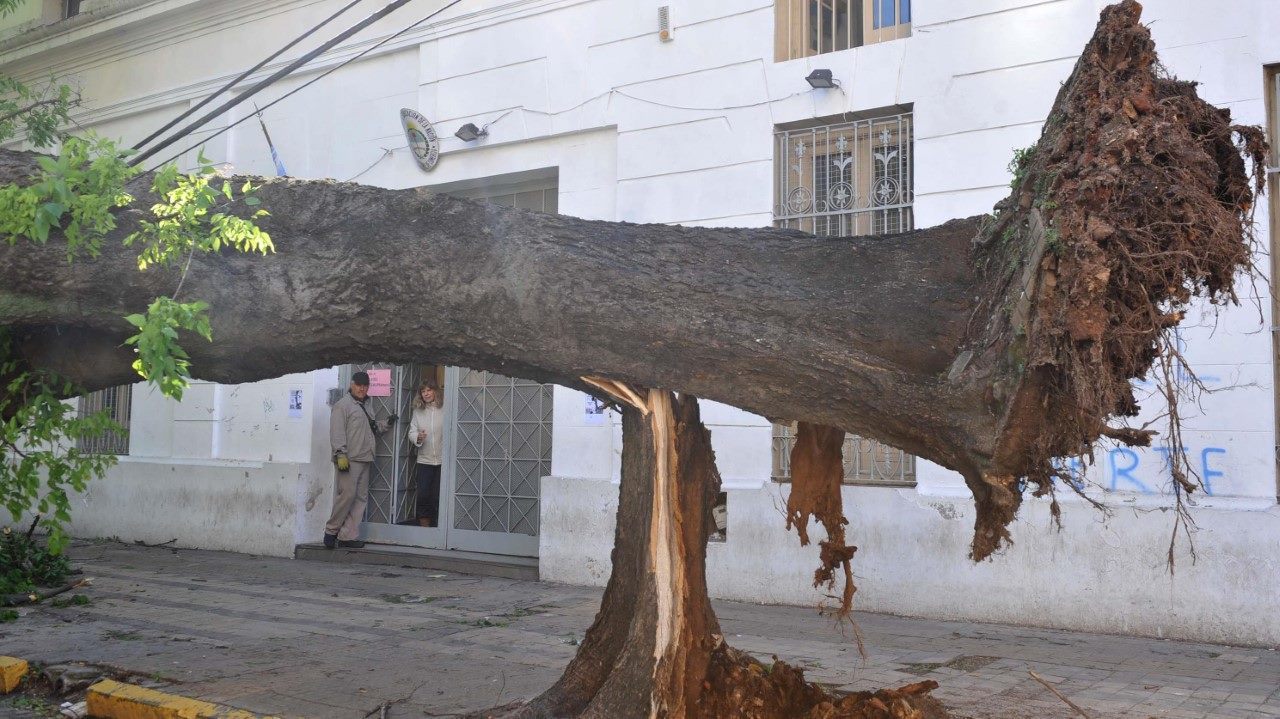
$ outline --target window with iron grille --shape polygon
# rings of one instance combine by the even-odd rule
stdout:
[[[775,57],[778,62],[843,50],[867,44],[910,36],[911,23],[911,0],[775,0]]]
[[[777,131],[775,138],[775,225],[820,235],[831,236],[875,235],[913,230],[912,114],[903,113],[862,120]]]
[[[129,455],[129,445],[128,430],[130,421],[132,385],[124,385],[94,392],[80,397],[78,401],[78,415],[83,418],[105,410],[112,420],[125,429],[123,433],[108,432],[94,437],[81,438],[78,443],[78,449],[82,452],[91,454]]]
[[[912,113],[898,113],[845,122],[779,130],[775,137],[775,225],[825,236],[881,235],[913,230]],[[915,482],[915,457],[868,439],[848,434],[844,447],[845,481],[851,483],[911,485]],[[793,427],[775,423],[773,437],[773,477],[782,482],[790,479],[790,453],[794,440]]]
[[[915,482],[915,457],[906,453],[873,440],[847,433],[842,447],[845,484],[871,484],[889,486],[913,486]],[[773,460],[772,477],[775,482],[790,482],[790,458],[795,439],[795,423],[773,423],[772,456]]]

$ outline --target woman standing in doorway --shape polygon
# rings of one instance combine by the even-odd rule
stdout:
[[[413,403],[413,410],[407,438],[417,448],[416,479],[417,498],[416,507],[416,522],[423,527],[434,527],[438,525],[443,434],[443,398],[439,388],[429,382],[424,382],[419,387]]]

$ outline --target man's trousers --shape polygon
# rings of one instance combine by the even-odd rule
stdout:
[[[359,539],[359,524],[363,519],[368,499],[369,480],[372,462],[364,462],[350,461],[350,468],[347,472],[338,471],[335,466],[335,490],[333,508],[325,529],[325,534],[337,534],[340,541],[349,541]]]

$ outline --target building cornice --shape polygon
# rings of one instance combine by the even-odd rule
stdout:
[[[589,3],[596,0],[514,0],[499,5],[442,19],[416,28],[368,53],[365,58],[372,59],[405,50],[439,38],[470,31],[477,28],[574,5]],[[184,86],[167,88],[161,92],[138,96],[107,105],[83,110],[75,114],[76,121],[86,126],[109,120],[120,119],[155,109],[204,97],[222,87],[237,75],[237,71],[194,81]],[[298,79],[327,70],[346,61],[386,39],[390,32],[333,48],[290,76]],[[250,86],[288,64],[294,58],[282,58],[269,64],[244,80],[233,91],[239,91]],[[85,69],[85,64],[62,71],[59,75],[69,75]],[[293,5],[320,0],[294,0]],[[129,43],[133,48],[130,54],[138,52],[136,43]]]
[[[224,28],[256,21],[303,6],[315,4],[323,0],[278,0],[266,3],[253,0],[121,0],[109,6],[31,30],[0,44],[0,69],[23,79],[53,76],[66,76],[116,61],[124,57],[179,43],[190,37],[216,32]]]

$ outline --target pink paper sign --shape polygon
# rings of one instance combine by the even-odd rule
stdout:
[[[384,397],[389,397],[391,394],[391,369],[372,369],[367,372],[370,379],[369,396]]]

